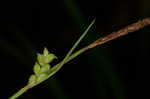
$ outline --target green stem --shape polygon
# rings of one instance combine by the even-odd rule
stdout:
[[[77,41],[71,49],[67,54],[65,58],[59,63],[52,68],[51,67],[50,71],[47,72],[48,76],[46,78],[39,82],[37,82],[33,85],[32,86],[28,85],[21,89],[8,99],[15,99],[17,98],[29,89],[39,84],[49,78],[57,72],[63,65],[76,57],[87,50],[95,47],[98,45],[100,45],[116,38],[127,34],[130,32],[133,32],[141,28],[150,24],[150,18],[146,18],[146,19],[141,20],[143,21],[138,21],[137,23],[131,24],[131,25],[124,28],[117,32],[114,32],[107,36],[103,38],[101,38],[97,40],[91,44],[79,50],[73,54],[72,53],[77,46],[83,38],[87,33],[94,23],[95,22],[95,18],[89,26]]]
[[[29,88],[30,87],[26,86],[25,87],[19,90],[19,91],[9,98],[10,99],[16,99],[17,98],[29,89]]]

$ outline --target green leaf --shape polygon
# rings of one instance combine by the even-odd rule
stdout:
[[[41,67],[40,66],[38,63],[35,63],[33,70],[36,75],[38,76],[40,72]]]

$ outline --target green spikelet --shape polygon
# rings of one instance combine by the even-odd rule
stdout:
[[[36,83],[36,79],[37,79],[35,75],[31,75],[29,78],[28,84],[32,85]]]
[[[33,68],[33,70],[36,76],[37,74],[37,77],[40,73],[41,68],[39,64],[36,62]]]
[[[37,78],[37,82],[41,82],[41,81],[45,80],[45,77],[46,79],[48,75],[44,73],[38,76],[40,77]]]
[[[50,65],[49,64],[45,64],[45,65],[41,67],[40,72],[40,74],[47,72],[50,68]]]

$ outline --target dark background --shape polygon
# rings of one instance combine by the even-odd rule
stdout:
[[[63,59],[68,51],[93,19],[96,17],[96,22],[95,24],[81,43],[78,49],[82,48],[102,36],[104,36],[125,26],[144,18],[149,17],[150,13],[150,0],[50,0],[48,1],[32,1],[9,2],[1,3],[2,5],[0,11],[0,55],[1,85],[2,95],[7,98],[27,84],[28,77],[34,72],[31,71],[36,60],[36,53],[42,53],[43,48],[47,47],[51,53],[53,53],[59,58],[52,63],[55,64]],[[145,84],[143,85],[139,84],[140,81],[145,82],[148,76],[148,68],[149,64],[148,60],[149,44],[149,26],[140,30],[97,47],[90,50],[84,53],[70,62],[64,65],[64,66],[61,70],[48,80],[37,86],[31,89],[20,97],[19,99],[89,99],[135,99],[135,97],[139,96],[143,90],[139,90],[139,88],[148,86]]]

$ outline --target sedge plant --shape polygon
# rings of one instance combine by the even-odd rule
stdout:
[[[127,26],[128,27],[123,28],[116,32],[112,32],[112,33],[104,37],[102,37],[98,39],[92,43],[85,47],[73,53],[73,52],[78,45],[85,36],[92,26],[94,24],[95,20],[95,18],[76,42],[70,50],[62,61],[57,64],[53,66],[50,65],[50,64],[54,59],[58,59],[57,58],[53,53],[49,53],[48,49],[46,48],[45,47],[42,54],[37,54],[37,61],[36,61],[34,66],[33,67],[33,74],[29,77],[27,85],[19,90],[19,91],[12,95],[9,99],[16,99],[28,90],[41,83],[46,80],[52,76],[61,69],[63,65],[76,57],[87,50],[95,47],[102,44],[114,39],[115,39],[121,36],[128,34],[129,32],[133,32],[139,30],[141,28],[146,26],[150,24],[150,18],[146,18],[142,20],[140,20],[137,22]]]

